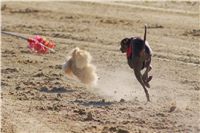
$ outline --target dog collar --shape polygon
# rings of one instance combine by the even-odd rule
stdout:
[[[126,52],[127,58],[130,58],[132,55],[133,50],[132,49],[130,44],[129,47],[128,47]]]

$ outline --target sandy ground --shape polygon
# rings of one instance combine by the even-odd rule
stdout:
[[[2,30],[14,32],[25,36],[30,37],[37,33],[55,41],[57,45],[55,54],[51,53],[46,55],[38,55],[31,53],[27,48],[25,41],[10,36],[2,35],[1,42],[1,65],[2,127],[1,131],[4,133],[113,133],[141,133],[150,132],[170,133],[174,132],[195,133],[200,132],[199,107],[200,102],[199,97],[200,85],[199,74],[200,62],[199,41],[200,33],[198,13],[199,9],[199,2],[3,2],[1,10],[2,12]],[[153,69],[150,73],[154,76],[149,91],[151,98],[151,102],[146,103],[146,99],[142,88],[136,80],[131,69],[127,65],[125,55],[119,52],[119,41],[125,37],[136,36],[143,36],[145,22],[149,26],[147,38],[154,52],[152,64]],[[99,78],[99,84],[95,87],[89,88],[77,81],[66,78],[61,68],[67,54],[70,50],[76,46],[89,51],[93,57],[93,62],[97,67],[97,71]]]

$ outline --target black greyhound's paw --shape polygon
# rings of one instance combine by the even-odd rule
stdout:
[[[151,81],[153,77],[154,76],[149,76],[147,80],[146,81],[147,83]]]

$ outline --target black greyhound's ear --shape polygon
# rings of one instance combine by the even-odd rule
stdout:
[[[120,44],[123,45],[128,45],[130,43],[130,39],[128,38],[124,38],[121,42]]]

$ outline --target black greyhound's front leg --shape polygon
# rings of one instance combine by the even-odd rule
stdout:
[[[148,91],[145,86],[145,84],[142,78],[141,72],[139,71],[140,72],[136,71],[135,70],[134,68],[135,75],[137,79],[140,83],[142,86],[144,90],[146,95],[147,101],[150,101],[150,99]]]
[[[143,81],[145,82],[145,87],[146,85],[149,89],[150,87],[150,86],[148,82],[152,79],[152,76],[148,76],[149,70],[150,72],[152,68],[150,64],[151,64],[151,58],[150,58],[146,61],[145,66],[146,69],[143,75],[142,76]]]

